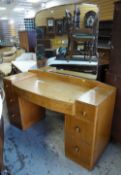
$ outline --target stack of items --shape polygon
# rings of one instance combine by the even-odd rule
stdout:
[[[4,52],[1,54],[1,63],[3,64],[0,64],[0,74],[2,77],[10,74],[12,70],[12,66],[11,62],[17,58],[15,57],[17,57],[24,52],[26,52],[22,49],[18,50],[16,47],[12,47],[11,50]]]

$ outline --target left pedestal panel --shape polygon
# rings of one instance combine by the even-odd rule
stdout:
[[[4,88],[6,96],[7,110],[8,108],[9,119],[10,123],[19,128],[22,129],[20,113],[19,109],[19,105],[18,98],[13,89],[11,81],[5,80],[4,81]]]
[[[4,80],[4,86],[6,97],[7,106],[8,110],[9,118],[10,123],[18,128],[22,129],[26,129],[30,127],[34,124],[41,120],[43,118],[44,118],[45,111],[44,108],[41,107],[34,104],[30,102],[25,100],[24,98],[20,97],[18,97],[16,93],[14,91],[11,81],[7,80]]]
[[[45,109],[28,101],[21,97],[18,97],[19,105],[21,119],[22,129],[26,129],[30,127],[34,124],[38,122],[44,118],[45,116]]]

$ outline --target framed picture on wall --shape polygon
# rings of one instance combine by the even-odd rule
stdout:
[[[63,33],[63,19],[56,19],[55,25],[56,31],[57,36],[58,35],[62,35]]]
[[[86,13],[84,19],[84,24],[86,28],[92,28],[95,21],[96,16],[96,12],[94,11],[90,11]]]
[[[66,34],[68,29],[67,20],[65,16],[63,19],[63,33]]]
[[[47,18],[47,34],[49,34],[54,35],[55,33],[55,19],[53,18]]]
[[[52,18],[48,19],[47,24],[49,27],[53,27],[54,25],[54,20],[55,19]]]

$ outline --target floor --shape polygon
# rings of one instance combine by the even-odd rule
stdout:
[[[4,154],[4,158],[5,164],[10,170],[12,175],[121,175],[121,145],[119,144],[110,143],[109,145],[93,170],[89,171],[78,165],[64,156],[64,118],[62,114],[55,113],[51,111],[46,111],[46,119],[41,122],[35,125],[31,128],[25,131],[22,131],[16,128],[9,124],[7,111],[5,101],[4,103],[3,112],[5,127],[5,137]]]

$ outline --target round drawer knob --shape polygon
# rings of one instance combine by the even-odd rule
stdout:
[[[85,111],[82,111],[81,113],[84,118],[87,114]]]
[[[10,86],[7,84],[4,86],[7,88]]]
[[[14,102],[14,99],[11,98],[10,101],[10,103]]]
[[[78,153],[80,150],[78,146],[75,146],[74,150],[76,150],[74,151]]]
[[[12,118],[15,118],[16,115],[14,114],[12,114]]]
[[[77,133],[80,133],[81,129],[77,126],[76,125],[75,130]]]

